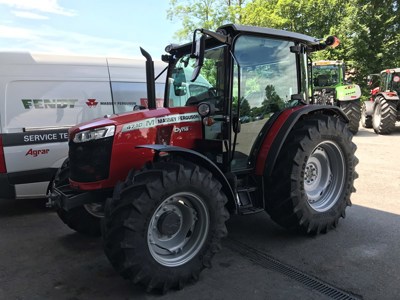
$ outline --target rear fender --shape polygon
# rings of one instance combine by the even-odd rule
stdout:
[[[365,101],[364,100],[363,105],[365,109],[365,116],[372,116],[373,114],[374,106],[374,102],[370,101]]]
[[[303,106],[299,106],[282,111],[271,126],[263,142],[258,155],[256,165],[256,175],[263,176],[271,176],[272,172],[281,149],[290,131],[302,116],[316,114],[322,114],[336,116],[340,118],[347,123],[349,122],[348,118],[340,108],[335,106],[321,105],[307,105]]]
[[[223,190],[228,199],[229,203],[235,203],[236,208],[235,194],[227,178],[217,165],[208,158],[200,153],[192,150],[180,147],[174,146],[153,144],[151,145],[144,145],[136,146],[136,148],[145,148],[154,150],[156,153],[156,158],[159,157],[160,152],[164,152],[172,155],[176,155],[181,157],[197,165],[199,165],[210,171],[219,181],[222,185]]]
[[[375,97],[375,101],[376,101],[380,98],[378,97],[382,97],[386,100],[389,101],[398,101],[399,99],[399,97],[396,92],[379,92],[381,93],[377,93]]]

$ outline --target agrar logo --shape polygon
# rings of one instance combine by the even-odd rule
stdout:
[[[47,153],[51,150],[47,149],[43,149],[37,150],[29,149],[25,156],[32,155],[30,156],[37,157],[38,155],[45,154],[49,154]]]
[[[97,106],[98,102],[96,102],[96,99],[88,99],[88,101],[86,103],[88,107],[92,108]]]

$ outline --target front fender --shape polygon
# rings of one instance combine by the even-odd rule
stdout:
[[[326,105],[305,105],[303,106],[299,106],[288,109],[282,111],[269,128],[260,148],[256,163],[256,175],[265,176],[270,176],[272,172],[281,149],[289,133],[300,118],[305,115],[314,114],[319,114],[334,115],[340,118],[345,122],[348,123],[349,121],[347,117],[339,107]]]
[[[145,148],[155,150],[157,157],[160,152],[164,152],[177,155],[186,159],[194,163],[195,164],[200,165],[211,172],[220,182],[229,202],[233,201],[233,203],[236,203],[235,199],[235,195],[230,184],[228,180],[224,174],[217,165],[208,158],[200,153],[189,149],[175,146],[155,144],[149,145],[140,145],[135,148]]]

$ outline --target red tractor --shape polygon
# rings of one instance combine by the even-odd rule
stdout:
[[[395,123],[400,120],[400,97],[399,99],[400,91],[400,68],[383,70],[380,74],[372,74],[368,76],[368,84],[371,89],[371,94],[370,101],[364,101],[362,108],[361,125],[366,128],[373,128],[376,134],[390,134],[395,128]]]
[[[69,226],[79,232],[94,235],[102,234],[105,252],[113,267],[125,278],[145,286],[147,290],[158,290],[165,292],[171,288],[181,288],[187,283],[198,279],[200,272],[211,265],[212,256],[221,249],[221,239],[227,235],[226,222],[230,214],[247,214],[266,211],[274,221],[289,230],[312,235],[324,233],[336,227],[347,206],[351,205],[350,196],[354,191],[353,182],[357,175],[355,168],[357,160],[347,117],[337,106],[307,105],[308,85],[307,65],[309,53],[324,49],[335,42],[334,36],[322,41],[305,35],[274,29],[225,24],[215,32],[199,28],[194,32],[193,43],[167,46],[163,60],[168,63],[164,106],[157,109],[154,93],[154,72],[150,55],[142,49],[147,61],[148,107],[136,107],[135,112],[113,115],[75,126],[69,130],[69,157],[56,176],[50,197],[56,204],[59,216]],[[255,110],[260,117],[241,124],[241,117]],[[257,91],[263,91],[259,97],[254,97]]]

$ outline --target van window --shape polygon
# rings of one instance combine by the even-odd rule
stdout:
[[[147,88],[146,83],[132,82],[111,82],[114,106],[114,110],[116,114],[132,111],[135,105],[141,105],[147,107]],[[165,84],[161,83],[156,83],[156,91],[157,107],[163,107],[163,98],[164,88]]]

